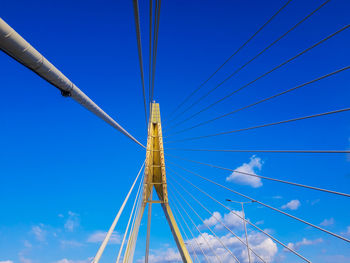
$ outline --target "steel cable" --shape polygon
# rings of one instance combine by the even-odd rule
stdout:
[[[263,179],[282,183],[291,185],[310,189],[319,191],[338,195],[348,197],[350,197],[350,194],[320,188],[306,185],[288,181],[273,178],[254,174],[252,173],[243,172],[238,170],[235,170],[214,165],[196,161],[179,157],[172,155],[167,154],[167,156],[169,156],[187,161],[203,165],[205,165],[210,167],[228,171],[235,173],[237,173],[249,176]],[[183,167],[168,160],[168,162],[172,163],[172,164],[176,165],[182,169],[187,169]],[[185,171],[189,172],[189,169]]]
[[[292,0],[289,0],[272,16],[245,42],[227,59],[225,60],[223,64],[222,64],[203,82],[190,94],[170,113],[169,118],[180,108],[195,94],[213,77],[214,77],[219,70],[225,65],[238,53],[259,33],[261,31],[282,11]]]
[[[262,258],[250,247],[236,234],[229,228],[228,228],[226,224],[224,224],[221,220],[216,217],[215,216],[213,213],[200,203],[199,204],[219,222],[239,241],[257,257],[264,263],[266,263],[263,258]],[[168,167],[168,169],[172,171],[173,173],[178,174],[177,172],[176,172],[172,169]],[[173,180],[178,184],[178,183],[174,178],[170,178]],[[192,198],[194,198],[193,195]],[[181,187],[183,188],[182,185]],[[196,201],[198,202],[197,199]]]
[[[321,153],[325,154],[334,153],[350,153],[350,150],[253,150],[233,149],[196,149],[176,148],[165,148],[165,150],[185,151],[189,151],[210,152],[238,152],[243,153],[241,152],[254,153]]]
[[[151,94],[151,102],[153,101],[154,93],[155,78],[156,64],[157,52],[158,42],[159,28],[160,12],[161,4],[161,0],[156,0],[155,15],[154,33],[153,44],[153,52],[152,65],[152,69]]]
[[[294,91],[298,89],[309,85],[324,79],[330,77],[347,70],[350,69],[350,66],[346,66],[330,73],[326,74],[322,76],[294,87],[278,93],[248,105],[235,110],[206,121],[200,123],[193,126],[176,132],[166,136],[165,138],[173,136],[193,129],[220,119],[228,116],[246,109],[250,108],[259,104],[270,100],[286,94],[290,92]]]
[[[208,247],[212,252],[218,261],[218,262],[222,262],[214,250],[211,245],[208,241],[207,238],[205,238],[203,234],[195,223],[194,221],[189,214],[176,197],[174,194],[174,198],[180,206],[181,208],[185,213],[202,238],[206,243],[208,246]]]
[[[139,200],[139,196],[141,191],[141,187],[143,183],[144,178],[144,174],[140,181],[139,185],[135,198],[131,211],[127,224],[123,237],[119,250],[117,258],[116,263],[120,263],[119,262],[124,245],[126,238],[131,222],[134,215],[136,215],[136,210],[138,209],[135,210],[136,206]],[[133,212],[135,211],[135,213]]]
[[[350,24],[348,24],[325,38],[299,53],[293,57],[287,60],[275,67],[261,75],[255,79],[249,82],[237,89],[222,98],[218,100],[194,114],[182,121],[181,124],[188,121],[189,120],[201,113],[209,109],[219,103],[227,99],[236,93],[248,87],[252,84],[266,76],[285,65],[304,54],[309,51],[340,33],[349,28]],[[181,123],[176,123],[169,131],[176,127]]]
[[[283,246],[283,247],[299,257],[305,261],[311,263],[311,261],[307,259],[303,256],[287,245],[286,245],[268,233],[249,221],[245,219],[220,202],[210,195],[203,190],[196,186],[192,183],[177,173],[177,175],[190,184],[198,190],[223,207],[238,217],[242,220],[249,224],[272,239],[273,240]],[[190,195],[194,198],[192,194],[187,191],[182,185],[178,183],[179,186]]]
[[[208,263],[209,263],[209,261],[206,255],[198,242],[190,228],[187,223],[182,214],[177,206],[176,202],[174,200],[173,204],[175,208],[185,224],[193,239],[201,251],[207,262]]]
[[[138,179],[145,164],[145,161],[144,161],[134,181],[119,210],[111,226],[106,235],[93,260],[92,263],[98,263],[110,238],[115,228],[124,209],[126,204],[135,185]]]
[[[184,230],[183,226],[180,220],[176,220],[175,212],[174,214],[173,212],[174,216],[176,222],[179,226],[181,230],[185,236],[187,243],[191,248],[193,252],[194,258],[194,262],[197,260],[195,259],[200,260],[197,257],[197,255],[195,251],[194,246],[193,247],[192,243],[187,242],[191,239],[188,238],[188,236]],[[185,243],[186,245],[186,242]]]
[[[216,239],[225,249],[233,258],[235,261],[239,263],[240,262],[238,259],[232,252],[222,241],[215,233],[208,224],[205,223],[204,220],[196,211],[181,194],[174,186],[174,189],[180,198],[185,202],[201,221],[206,228],[213,234]]]
[[[212,134],[202,136],[186,138],[184,139],[170,141],[164,142],[167,144],[171,143],[188,141],[201,139],[218,136],[230,134],[255,129],[283,124],[291,122],[319,117],[350,111],[350,108],[344,108],[342,109],[336,110],[317,114],[300,117],[281,121],[270,123],[254,126],[246,128],[242,128],[240,129],[223,132]]]
[[[141,39],[140,26],[139,11],[139,7],[138,0],[133,0],[134,15],[136,31],[137,41],[138,50],[138,54],[140,69],[141,78],[143,95],[144,106],[145,114],[146,127],[148,127],[147,107],[146,97],[145,84],[143,67],[142,48]]]
[[[296,220],[314,228],[315,228],[323,232],[333,236],[337,238],[347,242],[350,243],[350,240],[344,237],[327,230],[297,217],[282,211],[276,208],[252,198],[246,195],[240,193],[227,187],[220,184],[204,177],[197,174],[193,172],[190,173],[196,175],[199,177],[205,180],[223,188],[236,194],[255,202],[260,204],[275,211],[285,215]],[[214,200],[210,195],[206,193],[202,190],[193,184],[185,178],[178,174],[181,178],[185,180],[199,190],[206,194],[206,195]],[[249,224],[252,224],[248,220]],[[220,202],[215,199],[216,201],[220,203]]]
[[[149,68],[148,72],[149,78],[148,77],[149,83],[149,101],[150,105],[152,103],[151,92],[151,83],[152,65],[152,29],[153,17],[152,12],[153,0],[149,0]]]

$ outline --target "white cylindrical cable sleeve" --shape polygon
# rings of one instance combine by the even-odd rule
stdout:
[[[30,69],[42,78],[59,89],[60,89],[63,95],[72,97],[77,102],[100,118],[125,135],[141,146],[145,147],[112,118],[97,105],[73,83],[41,54],[22,37],[2,19],[0,17],[0,49],[23,65]]]

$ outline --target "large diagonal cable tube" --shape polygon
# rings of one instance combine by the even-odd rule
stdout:
[[[144,148],[146,147],[142,144],[131,135],[120,125],[96,104],[60,71],[22,37],[2,19],[0,17],[0,49],[7,54],[51,84],[60,90],[63,96],[71,97],[77,102],[94,114],[106,122],[132,140]]]

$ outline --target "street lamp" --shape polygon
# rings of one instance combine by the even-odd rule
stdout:
[[[248,255],[249,263],[251,263],[250,249],[249,247],[247,231],[246,224],[244,208],[244,204],[251,203],[255,202],[256,201],[240,202],[229,199],[226,199],[226,201],[230,202],[237,203],[241,204],[242,210],[242,215],[244,228],[246,240],[247,250]]]

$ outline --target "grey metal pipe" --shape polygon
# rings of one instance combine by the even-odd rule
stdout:
[[[42,55],[12,28],[2,19],[0,17],[0,49],[13,58],[34,72],[42,78],[60,90],[63,96],[69,96],[84,107],[93,113],[116,129],[128,137],[141,146],[145,148],[142,144],[131,135],[120,125],[97,105],[61,72]]]

